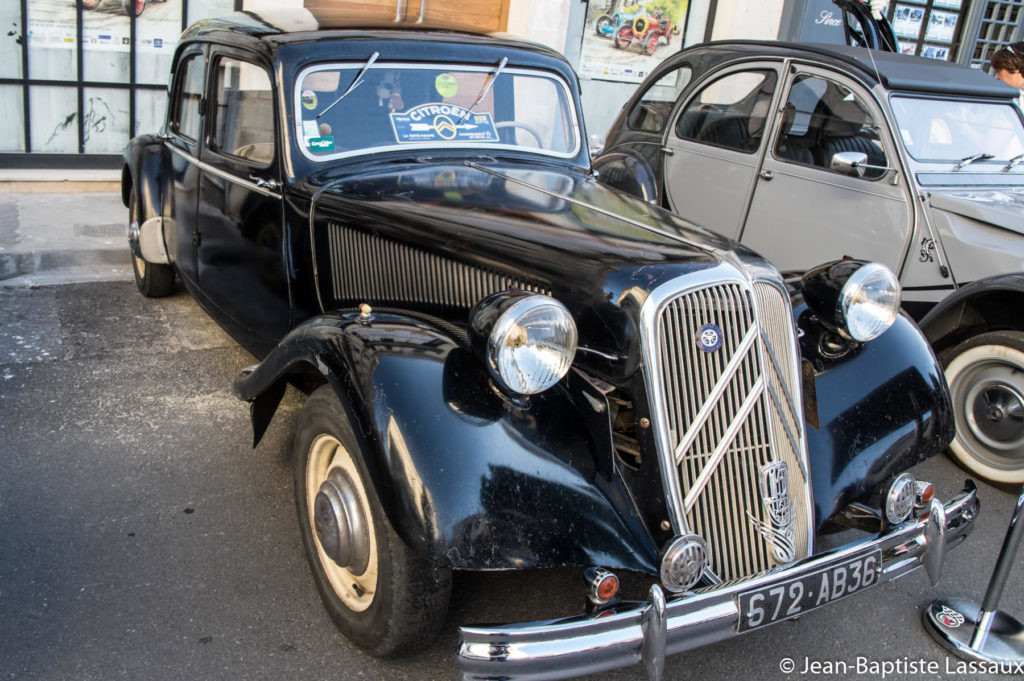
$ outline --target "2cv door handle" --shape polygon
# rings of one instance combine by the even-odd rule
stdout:
[[[765,180],[769,180],[773,179],[774,175],[773,171],[769,170],[762,170],[759,176]]]

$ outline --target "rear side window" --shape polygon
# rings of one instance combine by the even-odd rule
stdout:
[[[274,124],[271,82],[267,73],[264,69],[251,63],[231,58],[222,58],[217,61],[215,70],[214,117],[213,147],[220,152],[261,164],[267,164],[274,158]]]
[[[190,57],[179,67],[179,87],[172,117],[171,126],[173,132],[193,140],[198,140],[200,135],[200,102],[202,97],[204,60],[202,56],[197,54]]]
[[[759,148],[777,80],[775,70],[756,70],[730,74],[707,85],[687,104],[676,125],[676,133],[679,138],[753,154]]]
[[[661,132],[665,128],[672,110],[680,93],[690,81],[692,76],[692,70],[688,65],[683,65],[678,68],[666,73],[648,88],[632,108],[627,118],[627,124],[630,129],[651,132]]]

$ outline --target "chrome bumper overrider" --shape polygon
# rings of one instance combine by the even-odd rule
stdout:
[[[462,627],[459,660],[463,680],[518,679],[540,680],[569,678],[643,662],[650,679],[660,679],[665,656],[707,645],[735,635],[739,619],[738,600],[739,593],[812,572],[835,561],[874,549],[881,549],[882,561],[876,584],[890,581],[924,565],[932,582],[937,582],[946,550],[960,543],[968,535],[979,507],[974,484],[968,480],[964,490],[947,505],[933,499],[927,513],[870,540],[851,544],[807,559],[781,570],[704,593],[689,593],[666,599],[658,585],[652,585],[649,602],[620,603],[615,613],[598,618],[582,616],[554,620],[485,627]]]

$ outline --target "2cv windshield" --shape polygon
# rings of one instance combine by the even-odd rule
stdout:
[[[948,162],[954,164],[978,154],[992,155],[983,159],[1006,162],[1024,152],[1024,128],[1020,115],[1012,104],[990,103],[967,100],[922,98],[893,96],[890,101],[905,148],[912,157],[920,161]]]
[[[576,112],[566,82],[551,73],[507,67],[505,59],[491,66],[436,66],[417,64],[390,64],[378,62],[376,53],[365,62],[316,65],[303,71],[297,80],[294,96],[296,138],[305,156],[320,161],[399,148],[441,149],[458,148],[512,149],[566,158],[575,157],[581,145]]]

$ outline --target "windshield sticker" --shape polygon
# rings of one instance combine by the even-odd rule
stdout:
[[[454,104],[436,103],[427,103],[415,107],[405,112],[390,114],[396,140],[400,143],[445,142],[498,142],[498,136],[490,113],[471,113],[463,107]]]
[[[442,73],[435,78],[435,90],[444,98],[450,98],[455,96],[458,91],[458,82],[452,74],[446,73]]]
[[[324,152],[335,151],[334,138],[332,137],[316,137],[308,140],[308,146],[311,151]]]
[[[311,90],[304,90],[301,94],[301,102],[303,107],[308,110],[313,110],[317,107],[318,99],[316,93]]]

